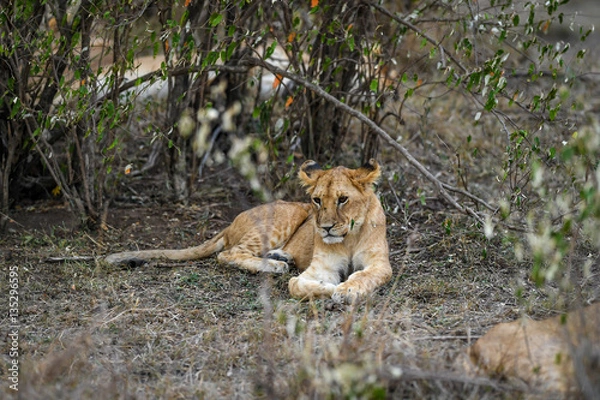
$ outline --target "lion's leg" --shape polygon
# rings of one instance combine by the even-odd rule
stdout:
[[[232,249],[221,252],[217,257],[217,260],[222,263],[238,267],[253,272],[285,273],[290,269],[287,262],[283,261],[285,254],[277,254],[277,259],[273,258],[265,257],[266,258],[257,257],[249,250],[239,247],[233,247]]]
[[[389,281],[392,275],[392,269],[387,256],[366,260],[370,263],[363,269],[351,274],[346,281],[337,286],[332,296],[333,300],[340,303],[352,303],[358,299],[366,296],[381,286]]]

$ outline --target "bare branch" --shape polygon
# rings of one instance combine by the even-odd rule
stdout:
[[[386,142],[403,155],[408,161],[414,167],[431,182],[433,183],[441,195],[455,208],[461,212],[473,217],[483,225],[485,218],[479,215],[472,209],[459,204],[455,198],[448,193],[447,189],[453,188],[451,186],[442,182],[438,179],[425,167],[403,146],[395,140],[383,129],[374,122],[359,111],[342,102],[317,85],[291,72],[284,70],[262,60],[254,58],[244,60],[249,63],[266,68],[273,73],[290,79],[302,85],[316,94],[330,102],[336,107],[341,109],[345,112],[361,121],[375,132]],[[460,188],[452,191],[460,192]],[[472,196],[473,200],[478,198],[476,196]]]
[[[96,257],[90,256],[72,256],[68,257],[49,257],[43,260],[46,263],[52,263],[73,262],[83,262],[94,261]]]
[[[369,5],[400,24],[405,26],[419,35],[425,39],[430,43],[439,49],[443,59],[444,55],[448,56],[452,61],[463,73],[467,73],[468,69],[457,59],[453,55],[453,54],[445,49],[440,42],[428,35],[413,24],[406,20],[394,14],[382,6],[374,2],[370,2]],[[442,58],[442,62],[445,66],[445,62]]]

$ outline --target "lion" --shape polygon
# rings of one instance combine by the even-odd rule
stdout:
[[[516,321],[496,325],[480,338],[458,358],[458,364],[472,376],[485,374],[494,377],[510,379],[519,379],[538,391],[562,394],[582,392],[588,398],[600,395],[600,302],[578,310],[539,321],[524,318]]]
[[[368,295],[391,279],[392,273],[386,236],[386,220],[384,211],[373,188],[382,173],[379,164],[372,159],[360,168],[352,169],[340,166],[325,171],[313,160],[305,161],[300,168],[298,176],[311,198],[311,204],[295,202],[276,201],[253,208],[238,215],[230,225],[211,239],[197,246],[178,250],[171,249],[132,251],[109,255],[104,259],[111,264],[127,264],[138,265],[152,259],[177,260],[196,260],[218,253],[217,262],[245,269],[252,272],[286,273],[292,265],[303,272],[289,281],[290,296],[301,299],[318,298],[331,298],[338,303],[351,303]]]

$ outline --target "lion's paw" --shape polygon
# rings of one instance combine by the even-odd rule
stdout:
[[[352,304],[358,301],[363,298],[365,294],[361,292],[355,287],[349,285],[343,284],[339,284],[332,295],[332,299],[337,303],[342,304]]]
[[[280,249],[276,249],[270,251],[266,253],[266,258],[273,260],[280,261],[284,262],[289,265],[294,265],[294,260],[292,256],[288,253]]]

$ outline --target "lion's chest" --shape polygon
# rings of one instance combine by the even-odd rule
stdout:
[[[335,244],[333,245],[326,245],[320,248],[321,251],[315,254],[313,261],[317,263],[333,277],[337,278],[338,283],[346,281],[351,274],[364,268],[364,264],[359,256],[358,257],[342,244]]]

